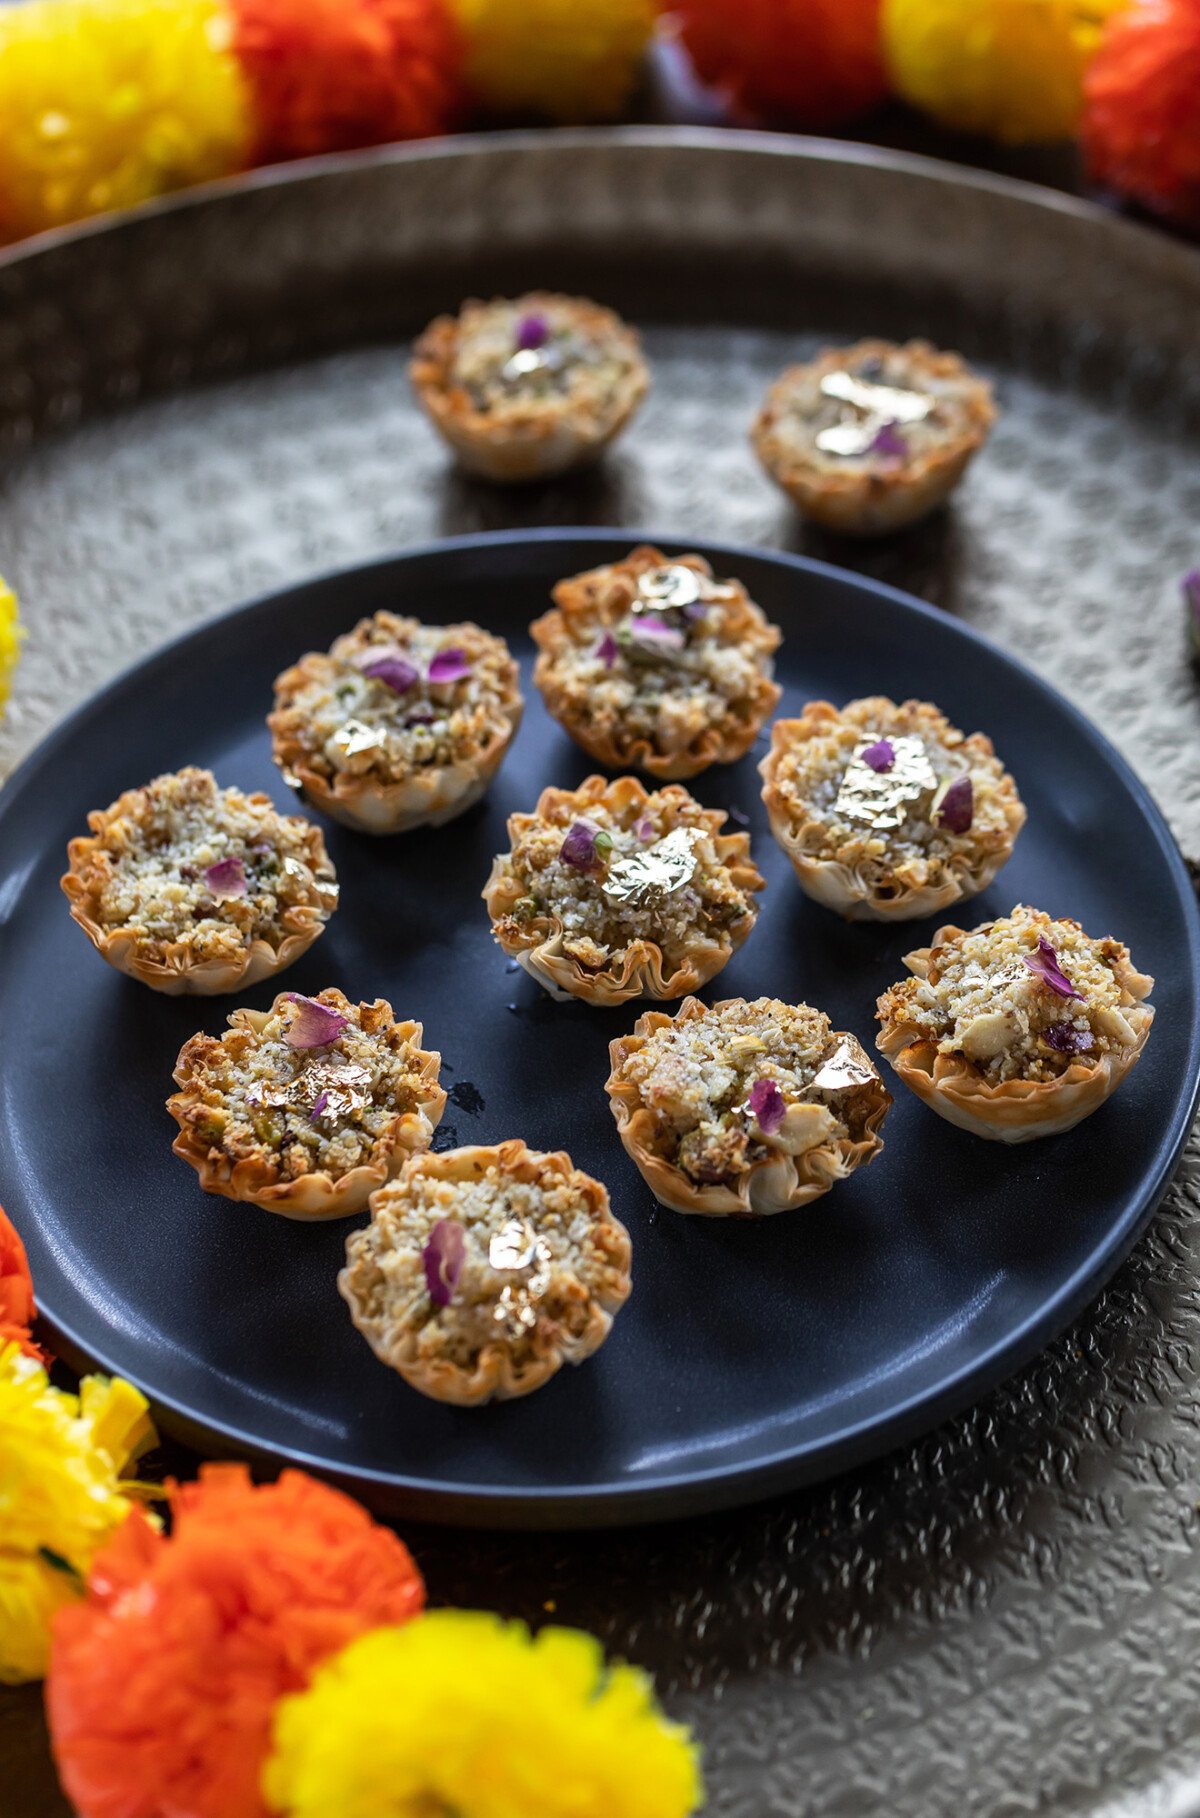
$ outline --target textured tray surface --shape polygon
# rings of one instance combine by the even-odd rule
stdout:
[[[767,142],[633,132],[368,157],[280,183],[264,182],[23,256],[0,266],[0,545],[34,631],[18,698],[0,736],[0,761],[10,765],[71,704],[170,631],[269,586],[437,533],[537,522],[661,522],[686,535],[803,547],[914,590],[1020,650],[1101,721],[1158,796],[1187,849],[1200,846],[1195,690],[1182,656],[1176,592],[1200,518],[1200,375],[1186,357],[1200,309],[1200,263],[1187,250],[1065,204],[923,166]],[[1084,1320],[1022,1376],[928,1440],[828,1487],[752,1511],[662,1531],[560,1541],[417,1533],[433,1595],[585,1623],[658,1672],[676,1711],[695,1720],[706,1740],[713,1811],[748,1818],[874,1813],[999,1818],[1030,1812],[1184,1814],[1200,1809],[1195,1353],[1200,1340],[1193,1158],[1131,1261]],[[876,549],[848,549],[801,532],[748,457],[743,429],[770,373],[820,340],[870,330],[955,343],[996,376],[1007,414],[950,515]],[[585,287],[645,322],[657,388],[633,432],[604,470],[554,488],[504,496],[453,477],[409,402],[396,346],[435,306],[531,279]]]

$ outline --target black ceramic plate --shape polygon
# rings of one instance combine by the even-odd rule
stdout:
[[[562,1148],[605,1181],[634,1241],[634,1293],[600,1354],[525,1401],[464,1412],[425,1401],[379,1364],[353,1329],[335,1287],[347,1226],[301,1226],[203,1193],[169,1147],[175,1128],[163,1108],[178,1047],[196,1028],[221,1029],[230,1000],[165,1000],[104,967],[69,918],[57,884],[66,840],[123,788],[190,761],[293,805],[271,762],[263,720],[277,669],[382,605],[445,621],[469,616],[505,634],[528,668],[527,628],[557,577],[611,558],[636,540],[628,532],[551,532],[471,537],[300,585],[206,625],[123,678],[63,725],[0,796],[0,1027],[4,1032],[0,1184],[28,1247],[44,1313],[69,1358],[91,1360],[144,1386],[166,1425],[208,1448],[299,1460],[347,1481],[374,1506],[433,1518],[516,1525],[599,1525],[725,1505],[829,1472],[936,1423],[1032,1356],[1098,1289],[1141,1232],[1181,1148],[1197,1096],[1200,929],[1187,875],[1159,811],[1096,729],[1020,664],[937,612],[891,590],[795,557],[709,548],[717,572],[736,572],[784,631],[781,712],[870,692],[931,696],[963,727],[987,729],[1016,776],[1030,816],[1012,863],[960,919],[980,921],[1024,899],[1130,941],[1137,964],[1157,975],[1157,1020],[1143,1060],[1111,1103],[1069,1135],[1010,1151],[955,1131],[898,1088],[881,1159],[807,1210],[755,1223],[689,1220],[658,1210],[619,1145],[604,1093],[609,1038],[632,1025],[637,1005],[610,1012],[552,1002],[493,946],[479,893],[511,811],[530,806],[545,783],[575,784],[592,768],[531,697],[521,733],[487,802],[443,830],[383,842],[326,829],[343,888],[342,910],[285,982],[307,992],[335,982],[353,997],[385,996],[443,1052],[450,1099],[437,1146],[523,1136],[533,1147]],[[769,885],[756,932],[707,993],[810,1000],[871,1043],[874,999],[933,925],[848,926],[803,898],[766,829],[754,766],[762,748],[737,767],[710,771],[692,786],[705,803],[745,810]]]

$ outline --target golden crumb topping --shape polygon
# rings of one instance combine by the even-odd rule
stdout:
[[[1108,1053],[1135,1045],[1146,1014],[1139,1004],[1152,983],[1134,971],[1127,948],[1113,938],[1093,939],[1076,922],[1019,905],[1009,915],[970,931],[946,928],[927,954],[911,956],[922,972],[893,986],[877,1000],[882,1043],[931,1042],[942,1054],[961,1054],[974,1064],[987,1081],[998,1085],[1009,1079],[1053,1081],[1073,1065],[1094,1066]]]
[[[277,678],[275,711],[268,717],[277,755],[283,751],[324,778],[365,777],[391,785],[419,772],[468,762],[510,735],[520,707],[517,667],[504,640],[471,623],[431,625],[384,610],[360,621],[354,630],[337,639],[327,654],[312,653]]]
[[[808,1006],[763,997],[752,1001],[738,999],[700,1008],[693,999],[686,1015],[664,1020],[623,1053],[611,1080],[635,1085],[641,1104],[654,1113],[658,1128],[657,1152],[699,1185],[728,1185],[774,1151],[801,1153],[815,1142],[863,1141],[865,1119],[879,1107],[883,1087],[878,1072],[854,1036],[833,1031],[827,1015]]]
[[[286,937],[288,912],[302,906],[326,921],[337,905],[338,889],[321,831],[302,817],[281,815],[266,795],[219,787],[210,771],[188,767],[126,793],[107,810],[88,816],[94,838],[72,843],[71,862],[92,919],[105,934],[120,930],[136,938],[140,957],[154,962],[185,945],[195,961],[235,959],[258,940],[278,949]]]
[[[397,1023],[386,1000],[355,1005],[331,987],[310,1000],[293,993],[280,994],[267,1014],[238,1010],[229,1017],[230,1028],[219,1037],[198,1033],[182,1047],[174,1077],[181,1091],[170,1104],[181,1128],[215,1157],[223,1155],[232,1163],[255,1158],[280,1183],[322,1172],[336,1181],[355,1168],[388,1161],[398,1121],[407,1114],[418,1114],[428,1121],[427,1142],[440,1113],[439,1056],[423,1051],[421,1024]],[[306,1028],[300,1018],[319,1021],[315,1032]],[[331,1039],[312,1042],[313,1034]]]

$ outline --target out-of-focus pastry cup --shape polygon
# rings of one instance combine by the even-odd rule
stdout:
[[[1004,827],[974,839],[974,849],[958,852],[952,873],[933,882],[919,877],[906,878],[903,865],[896,867],[893,880],[885,890],[874,883],[863,865],[818,855],[824,830],[818,819],[797,819],[779,780],[780,771],[797,736],[822,722],[837,722],[842,716],[832,702],[808,702],[799,719],[773,722],[770,749],[758,767],[764,784],[761,793],[772,834],[788,858],[804,894],[850,920],[906,921],[932,916],[985,890],[1008,861],[1028,815],[1011,776],[1006,771],[991,792],[1002,808]],[[961,747],[989,757],[994,754],[990,739],[976,732]]]
[[[518,483],[552,477],[596,460],[630,420],[649,388],[650,379],[636,332],[613,312],[588,300],[549,293],[530,293],[520,300],[523,310],[569,310],[572,321],[588,338],[604,338],[629,364],[604,408],[585,408],[569,396],[513,402],[501,413],[479,409],[453,373],[462,327],[462,316],[435,317],[417,340],[408,372],[418,401],[465,471],[497,483]],[[472,299],[463,305],[464,313],[483,306]]]
[[[705,558],[694,554],[669,557],[651,546],[640,546],[619,562],[561,580],[552,591],[556,606],[531,624],[530,633],[539,650],[533,677],[549,713],[591,757],[615,770],[636,768],[662,781],[685,781],[716,763],[734,763],[748,752],[780,699],[782,690],[772,678],[771,659],[781,640],[779,630],[769,623],[738,580],[719,584],[734,595],[721,600],[723,643],[744,645],[755,653],[762,666],[750,694],[734,710],[731,704],[680,749],[662,750],[643,735],[628,732],[618,723],[609,728],[598,727],[579,711],[559,668],[575,647],[572,625],[596,617],[596,590],[610,576],[667,567],[688,567],[711,582],[713,570]]]
[[[508,853],[497,856],[483,894],[499,945],[560,1002],[575,998],[601,1006],[615,1006],[637,997],[670,1000],[698,989],[720,972],[751,933],[758,916],[756,904],[716,941],[697,933],[684,958],[671,967],[657,942],[633,938],[607,967],[592,970],[564,950],[565,929],[560,917],[551,913],[535,916],[518,939],[509,930],[509,917],[525,893],[523,884],[504,869]],[[623,776],[612,782],[594,775],[574,790],[544,789],[533,814],[513,814],[507,822],[510,842],[515,843],[522,830],[567,804],[573,816],[586,817],[590,808],[602,800],[617,811],[642,812],[650,794],[636,777]],[[737,888],[750,894],[765,888],[765,881],[751,860],[749,834],[718,832],[729,817],[721,810],[703,810],[697,823],[709,833],[719,861]],[[675,791],[681,800],[693,800],[681,786],[668,785],[661,795]]]
[[[925,1032],[880,1014],[881,1028],[875,1047],[888,1058],[902,1082],[938,1115],[958,1127],[986,1139],[1015,1144],[1065,1132],[1096,1111],[1117,1088],[1139,1059],[1154,1017],[1154,1008],[1146,1001],[1155,981],[1126,963],[1118,975],[1123,988],[1122,1016],[1135,1034],[1133,1042],[1090,1059],[1086,1053],[1074,1056],[1062,1073],[1049,1080],[1009,1079],[996,1084],[987,1080],[977,1064],[962,1052],[942,1053]],[[905,966],[917,977],[926,978],[933,949],[967,932],[950,923],[937,930],[929,947],[914,950],[903,957]]]
[[[349,1306],[354,1323],[381,1362],[393,1369],[413,1388],[433,1399],[465,1407],[523,1397],[543,1386],[566,1363],[581,1364],[602,1345],[630,1291],[631,1243],[627,1229],[613,1214],[604,1184],[578,1171],[566,1152],[544,1153],[530,1150],[520,1138],[489,1146],[477,1145],[413,1158],[397,1185],[372,1196],[372,1224],[349,1235],[346,1265],[338,1276],[338,1289]],[[578,1333],[563,1332],[536,1355],[518,1363],[502,1335],[481,1348],[468,1367],[447,1356],[421,1356],[412,1325],[371,1310],[370,1303],[382,1272],[372,1256],[372,1225],[385,1216],[388,1199],[403,1194],[404,1183],[418,1174],[448,1183],[476,1181],[494,1167],[512,1180],[538,1185],[570,1176],[582,1195],[589,1215],[589,1232],[604,1254],[604,1276],[587,1298],[585,1322]]]
[[[667,1155],[667,1137],[653,1109],[645,1104],[637,1083],[620,1077],[623,1065],[656,1030],[705,1016],[709,1008],[692,996],[684,1000],[674,1016],[651,1010],[641,1014],[632,1032],[610,1042],[610,1075],[605,1087],[622,1145],[660,1204],[679,1213],[709,1217],[763,1217],[794,1210],[824,1195],[832,1186],[875,1158],[883,1150],[882,1126],[893,1099],[854,1036],[834,1032],[875,1075],[877,1083],[859,1138],[837,1136],[835,1119],[825,1106],[817,1104],[793,1106],[784,1146],[778,1147],[747,1165],[735,1184],[698,1184]],[[737,1000],[724,1000],[711,1007],[719,1013]]]
[[[204,1142],[185,1120],[187,1110],[204,1102],[202,1090],[195,1077],[191,1061],[204,1036],[193,1036],[182,1049],[173,1075],[179,1090],[167,1100],[167,1108],[180,1126],[172,1151],[195,1169],[203,1191],[256,1205],[262,1209],[304,1223],[344,1218],[364,1211],[372,1193],[396,1175],[410,1156],[426,1151],[444,1111],[447,1096],[439,1083],[441,1053],[422,1049],[423,1027],[418,1021],[395,1023],[397,1035],[413,1046],[415,1063],[422,1079],[421,1101],[412,1109],[395,1113],[386,1132],[383,1156],[336,1176],[320,1170],[282,1181],[267,1151],[236,1159]],[[282,994],[268,1011],[234,1010],[227,1019],[230,1028],[260,1032],[288,994]],[[326,989],[317,1000],[335,1007],[349,1003],[339,991]]]
[[[911,525],[940,507],[954,490],[989,433],[997,415],[990,384],[972,373],[958,354],[937,350],[924,341],[909,342],[903,350],[917,374],[961,380],[966,388],[967,419],[960,431],[890,466],[835,466],[812,460],[787,447],[777,428],[798,382],[813,371],[834,370],[858,359],[895,352],[892,343],[866,340],[849,349],[824,349],[816,361],[789,368],[773,382],[750,432],[751,444],[763,467],[805,518],[844,535],[868,538],[883,535]]]

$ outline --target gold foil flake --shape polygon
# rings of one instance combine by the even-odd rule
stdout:
[[[873,418],[838,423],[820,430],[815,438],[816,446],[821,452],[844,457],[862,456],[870,452],[883,419]]]
[[[861,379],[842,369],[823,375],[819,388],[823,395],[849,405],[874,417],[901,424],[920,422],[931,413],[934,402],[930,396],[911,390],[882,385]]]
[[[639,576],[637,584],[639,598],[634,604],[633,611],[660,610],[669,607],[681,608],[699,601],[703,596],[703,578],[695,569],[683,564],[670,564],[645,571]]]
[[[493,1267],[533,1269],[523,1280],[508,1283],[501,1289],[492,1313],[493,1320],[515,1338],[537,1326],[538,1306],[550,1283],[552,1255],[544,1240],[535,1237],[525,1220],[514,1220],[491,1240],[489,1259]],[[492,1250],[503,1244],[503,1254],[509,1254],[508,1235],[509,1231],[529,1235],[529,1247],[519,1252],[527,1258],[523,1263],[496,1264],[492,1259]],[[518,1234],[513,1241],[520,1244],[524,1239]]]
[[[879,1076],[856,1038],[851,1035],[843,1035],[833,1053],[825,1060],[811,1083],[813,1089],[832,1092],[851,1090],[875,1082]]]
[[[291,855],[283,858],[283,869],[289,875],[295,877],[304,877],[308,875],[308,867]]]
[[[699,836],[698,831],[684,827],[678,827],[653,845],[615,861],[601,883],[601,890],[610,901],[626,903],[634,907],[645,907],[660,900],[686,885],[693,876],[697,863],[694,844]]]
[[[910,809],[937,791],[937,779],[923,743],[919,738],[902,735],[888,738],[894,753],[894,763],[886,771],[876,771],[863,761],[861,753],[880,741],[872,737],[862,739],[843,777],[836,801],[836,813],[844,819],[883,832],[901,828]]]
[[[354,717],[347,721],[333,734],[330,742],[346,757],[351,757],[370,751],[384,748],[386,744],[386,733],[382,728],[369,726]]]
[[[301,791],[303,787],[302,780],[294,770],[288,767],[281,767],[281,773],[285,784],[294,790]]]
[[[537,348],[519,349],[506,360],[499,371],[502,384],[518,386],[526,380],[540,375],[555,376],[562,371],[567,362],[567,350],[561,345],[551,341]]]
[[[497,1271],[524,1269],[532,1262],[537,1249],[536,1235],[526,1219],[514,1219],[507,1222],[498,1234],[491,1238],[489,1246],[489,1265]]]
[[[366,1067],[350,1062],[317,1061],[306,1066],[291,1080],[285,1083],[262,1081],[251,1088],[247,1095],[248,1101],[256,1107],[289,1109],[310,1118],[318,1101],[325,1096],[320,1115],[331,1120],[349,1117],[363,1109],[370,1101],[371,1073]]]

